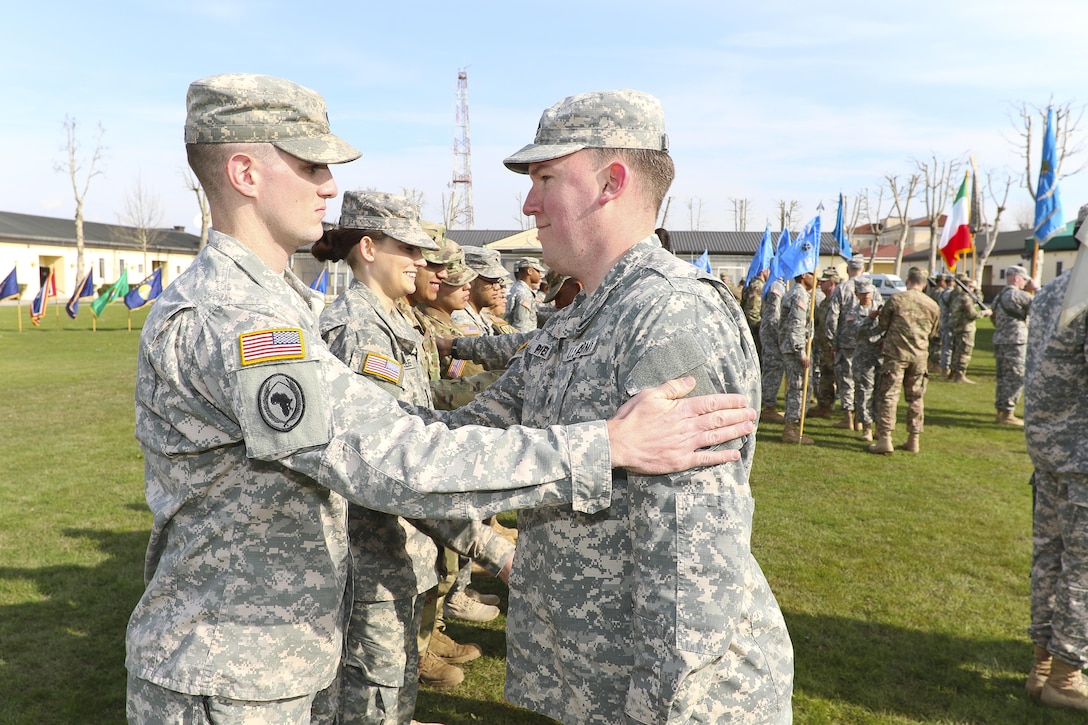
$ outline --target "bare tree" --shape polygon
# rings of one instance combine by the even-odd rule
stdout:
[[[673,197],[669,195],[665,200],[664,206],[662,211],[660,220],[657,226],[660,228],[666,228],[667,217],[671,204]]]
[[[742,198],[730,198],[733,211],[734,221],[734,230],[740,232],[746,231],[747,225],[747,219],[750,202],[750,200]]]
[[[411,203],[422,213],[425,203],[425,193],[421,190],[414,188],[402,187],[402,195],[408,198]]]
[[[980,224],[977,229],[973,229],[976,235],[976,255],[978,260],[976,270],[983,270],[985,265],[995,246],[1001,218],[1007,208],[1008,198],[1014,178],[1010,171],[1004,170],[997,172],[989,169],[986,173],[986,185],[987,195],[996,208],[995,215],[992,223]],[[1032,220],[1029,224],[1029,228],[1033,227],[1034,218],[1032,213]],[[981,244],[977,243],[981,235]],[[974,218],[971,225],[974,227]]]
[[[80,145],[77,139],[77,124],[75,119],[66,116],[63,124],[66,135],[66,144],[63,148],[67,156],[66,162],[54,163],[54,169],[59,172],[66,172],[70,179],[76,203],[75,214],[75,231],[77,251],[76,272],[76,279],[82,279],[84,275],[84,233],[83,229],[84,213],[84,202],[92,178],[103,172],[96,168],[102,157],[105,148],[101,145],[105,130],[99,123],[94,149],[89,160],[79,158]],[[80,180],[80,175],[86,165],[85,174]]]
[[[518,192],[516,196],[517,204],[517,212],[514,216],[515,221],[517,221],[521,230],[524,231],[534,226],[534,217],[525,215],[523,209],[524,209],[523,192]]]
[[[914,161],[922,178],[924,203],[930,238],[929,270],[935,270],[937,261],[937,252],[940,239],[937,233],[947,200],[955,187],[955,180],[958,176],[962,165],[960,160],[938,161],[935,155],[926,161]]]
[[[199,249],[202,250],[206,247],[208,238],[208,233],[211,223],[210,210],[206,195],[199,181],[193,173],[189,169],[183,172],[183,177],[187,188],[195,193],[201,216],[201,225]]]
[[[1033,177],[1033,173],[1039,166],[1038,161],[1032,159],[1033,135],[1033,122],[1036,116],[1041,117],[1044,130],[1048,111],[1054,110],[1054,118],[1057,164],[1055,171],[1057,180],[1075,174],[1084,169],[1083,165],[1069,171],[1066,162],[1084,150],[1084,142],[1077,140],[1077,127],[1084,115],[1084,108],[1074,109],[1070,102],[1059,105],[1052,103],[1043,108],[1031,107],[1022,102],[1016,110],[1018,118],[1013,120],[1014,126],[1018,126],[1019,141],[1017,145],[1020,150],[1025,166],[1024,183],[1033,201],[1036,199],[1037,181]]]
[[[147,251],[149,246],[155,246],[165,235],[165,231],[162,227],[162,219],[163,213],[159,199],[145,188],[140,177],[137,177],[134,187],[126,194],[123,204],[124,211],[119,217],[120,226],[115,233],[120,241],[125,241],[139,245],[142,252],[144,275],[148,269]]]
[[[904,183],[897,174],[885,174],[886,179],[895,215],[902,220],[898,239],[894,271],[897,276],[901,276],[901,267],[905,246],[911,230],[909,212],[910,203],[914,196],[921,179],[920,174],[912,174]]]
[[[882,183],[876,187],[875,204],[872,193],[868,188],[862,189],[857,198],[857,206],[864,208],[858,215],[863,215],[873,235],[873,242],[870,251],[869,260],[867,268],[872,271],[880,245],[884,229],[883,205],[886,189]]]
[[[788,201],[779,199],[778,204],[780,224],[780,229],[789,229],[795,214],[799,214],[800,208],[799,202],[795,200]]]
[[[689,212],[689,229],[693,231],[698,231],[701,227],[701,218],[702,200],[698,197],[690,197],[687,204]]]

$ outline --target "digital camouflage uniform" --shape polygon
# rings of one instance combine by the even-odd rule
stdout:
[[[741,306],[751,333],[755,341],[758,355],[762,358],[762,346],[759,332],[762,313],[763,292],[765,287],[765,280],[757,275],[744,287],[741,297]]]
[[[851,367],[854,381],[854,410],[856,422],[867,425],[874,421],[876,411],[875,402],[875,384],[877,372],[882,362],[881,349],[881,341],[882,333],[875,318],[870,318],[870,313],[877,308],[874,303],[864,307],[859,304],[852,306],[844,316],[840,334],[852,331],[855,343]]]
[[[741,440],[742,461],[668,476],[642,477],[615,470],[612,507],[588,516],[562,505],[518,512],[518,549],[510,582],[506,699],[566,723],[684,723],[693,722],[786,723],[791,721],[792,647],[776,601],[750,550],[752,502],[748,479],[756,438]],[[638,390],[679,375],[694,375],[698,390],[743,393],[754,403],[760,389],[753,343],[738,305],[722,284],[670,255],[653,235],[637,244],[613,267],[595,293],[556,313],[516,357],[505,375],[460,412],[482,423],[535,425],[589,419],[614,410]]]
[[[1081,311],[1066,325],[1059,325],[1059,316],[1072,273],[1067,271],[1039,289],[1032,304],[1028,335],[1024,396],[1026,445],[1034,467],[1035,502],[1033,520],[1033,551],[1031,577],[1031,625],[1027,631],[1032,641],[1067,662],[1081,668],[1088,667],[1088,526],[1088,448],[1085,444],[1085,421],[1088,415],[1088,312]]]
[[[951,309],[950,305],[954,300],[956,287],[946,287],[940,294],[937,299],[940,315],[940,354],[939,363],[941,370],[945,371],[949,369],[952,353],[953,339],[951,321]]]
[[[778,346],[784,363],[786,383],[787,387],[784,414],[787,422],[800,422],[803,397],[804,371],[801,360],[806,353],[807,345],[813,334],[813,324],[809,317],[809,308],[810,294],[800,282],[795,282],[782,299]]]
[[[438,585],[436,541],[475,559],[496,575],[513,553],[513,546],[486,526],[474,521],[408,519],[350,504],[348,511],[348,529],[351,549],[353,599],[339,684],[322,693],[334,705],[314,708],[325,716],[312,718],[313,725],[323,722],[363,723],[407,725],[412,719],[418,686],[418,635],[425,593]],[[396,306],[388,313],[368,286],[353,279],[349,287],[320,316],[320,331],[331,352],[355,372],[366,377],[398,399],[418,406],[433,407],[429,382],[421,358],[422,337]]]
[[[1033,297],[1029,293],[1010,285],[1005,287],[992,303],[994,328],[993,346],[996,369],[996,384],[995,407],[998,411],[1013,412],[1023,389],[1026,354],[1028,319]]]
[[[961,290],[957,288],[949,298],[949,319],[951,331],[952,348],[949,366],[950,374],[954,375],[966,373],[973,351],[976,332],[976,320],[983,316],[982,311],[968,295]]]
[[[779,389],[782,383],[784,372],[784,363],[779,346],[779,329],[782,306],[782,298],[785,293],[785,283],[781,280],[775,280],[765,287],[762,305],[762,314],[759,333],[762,344],[761,374],[762,408],[766,409],[775,408]]]
[[[895,428],[897,407],[901,388],[908,406],[907,429],[909,433],[922,433],[924,420],[924,397],[927,380],[927,364],[929,339],[939,326],[939,311],[936,304],[921,290],[909,289],[894,295],[881,307],[878,317],[878,326],[884,333],[881,349],[883,360],[878,374],[876,400],[877,413],[876,426],[880,436],[889,435]]]
[[[513,283],[507,295],[507,310],[504,318],[520,332],[530,332],[537,329],[536,298],[534,292],[524,280],[516,279]]]
[[[131,676],[180,693],[265,701],[310,696],[332,683],[341,655],[343,602],[349,570],[348,501],[402,516],[477,519],[505,510],[575,501],[575,509],[591,513],[608,508],[611,479],[607,428],[603,422],[540,431],[449,428],[406,415],[399,402],[333,357],[317,333],[320,298],[291,272],[275,273],[239,241],[212,230],[206,247],[157,300],[143,327],[137,363],[135,431],[145,458],[146,498],[154,517],[145,566],[146,588],[128,623],[126,665]]]
[[[816,390],[816,397],[818,405],[829,412],[834,406],[836,394],[836,379],[835,356],[831,343],[824,333],[827,322],[831,295],[826,296],[817,288],[817,300],[815,312],[815,327],[816,331],[813,343],[815,363],[812,367]]]
[[[829,297],[827,319],[823,337],[828,340],[835,349],[835,377],[842,411],[856,411],[854,403],[854,377],[852,368],[856,336],[856,329],[852,332],[844,330],[845,318],[858,303],[855,287],[857,277],[851,277],[837,285],[835,289]],[[873,290],[873,303],[878,309],[882,302],[880,292]]]

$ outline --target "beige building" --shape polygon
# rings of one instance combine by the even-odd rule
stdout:
[[[133,286],[157,269],[162,269],[162,285],[166,286],[191,263],[199,250],[199,236],[187,233],[181,228],[147,230],[147,246],[138,240],[137,230],[129,227],[84,221],[84,272],[93,271],[95,287],[100,290],[117,281],[123,270],[128,270],[128,282]],[[54,275],[59,299],[68,298],[79,282],[74,220],[5,212],[0,212],[0,279],[5,278],[14,267],[21,292],[19,300],[28,302],[35,296],[51,271]]]

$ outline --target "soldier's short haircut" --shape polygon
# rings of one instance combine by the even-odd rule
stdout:
[[[928,279],[927,270],[919,267],[911,267],[908,272],[908,276],[907,281],[914,285],[923,285],[927,283]]]
[[[675,177],[675,167],[672,159],[667,151],[647,149],[612,148],[594,148],[586,150],[592,153],[598,163],[604,164],[618,157],[635,170],[643,192],[655,211],[659,211],[667,192]]]
[[[268,143],[221,143],[217,144],[205,143],[186,143],[186,151],[189,164],[209,200],[218,200],[222,198],[228,186],[224,167],[228,159],[236,153],[244,153],[262,160],[269,160],[275,152],[275,147]]]

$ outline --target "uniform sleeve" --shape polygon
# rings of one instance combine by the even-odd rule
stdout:
[[[839,319],[842,306],[842,295],[840,292],[841,287],[837,287],[829,297],[824,329],[824,336],[833,346],[836,340],[839,328]]]
[[[480,519],[501,511],[567,501],[590,513],[608,505],[611,489],[611,463],[606,426],[603,421],[538,430],[517,426],[505,431],[470,426],[452,430],[440,423],[427,424],[404,411],[394,399],[344,365],[307,331],[288,327],[262,310],[214,309],[201,327],[204,342],[218,358],[210,367],[226,373],[212,383],[219,404],[236,420],[248,458],[279,463],[368,508],[414,518]],[[280,355],[248,344],[258,339],[272,341],[276,332],[299,336],[301,344]],[[262,352],[247,359],[243,352],[248,347]]]
[[[497,575],[514,554],[515,546],[508,540],[496,532],[488,525],[480,521],[467,521],[424,519],[411,519],[410,523],[442,545],[473,560],[485,569],[493,576]]]
[[[755,442],[750,436],[736,442],[743,452],[739,462],[664,476],[630,478],[628,486],[634,608],[631,642],[635,652],[625,708],[627,722],[650,723],[686,722],[681,714],[705,698],[714,684],[711,664],[726,654],[743,622],[742,607],[746,594],[753,504],[747,483]],[[628,394],[683,374],[693,374],[699,382],[696,392],[744,393],[754,407],[759,395],[755,352],[737,304],[680,294],[663,301],[637,323],[639,352],[631,357],[628,369],[618,371]]]
[[[496,335],[453,338],[453,358],[470,360],[479,364],[488,369],[502,369],[508,367],[511,359],[536,333],[536,330],[529,332],[524,332]]]

